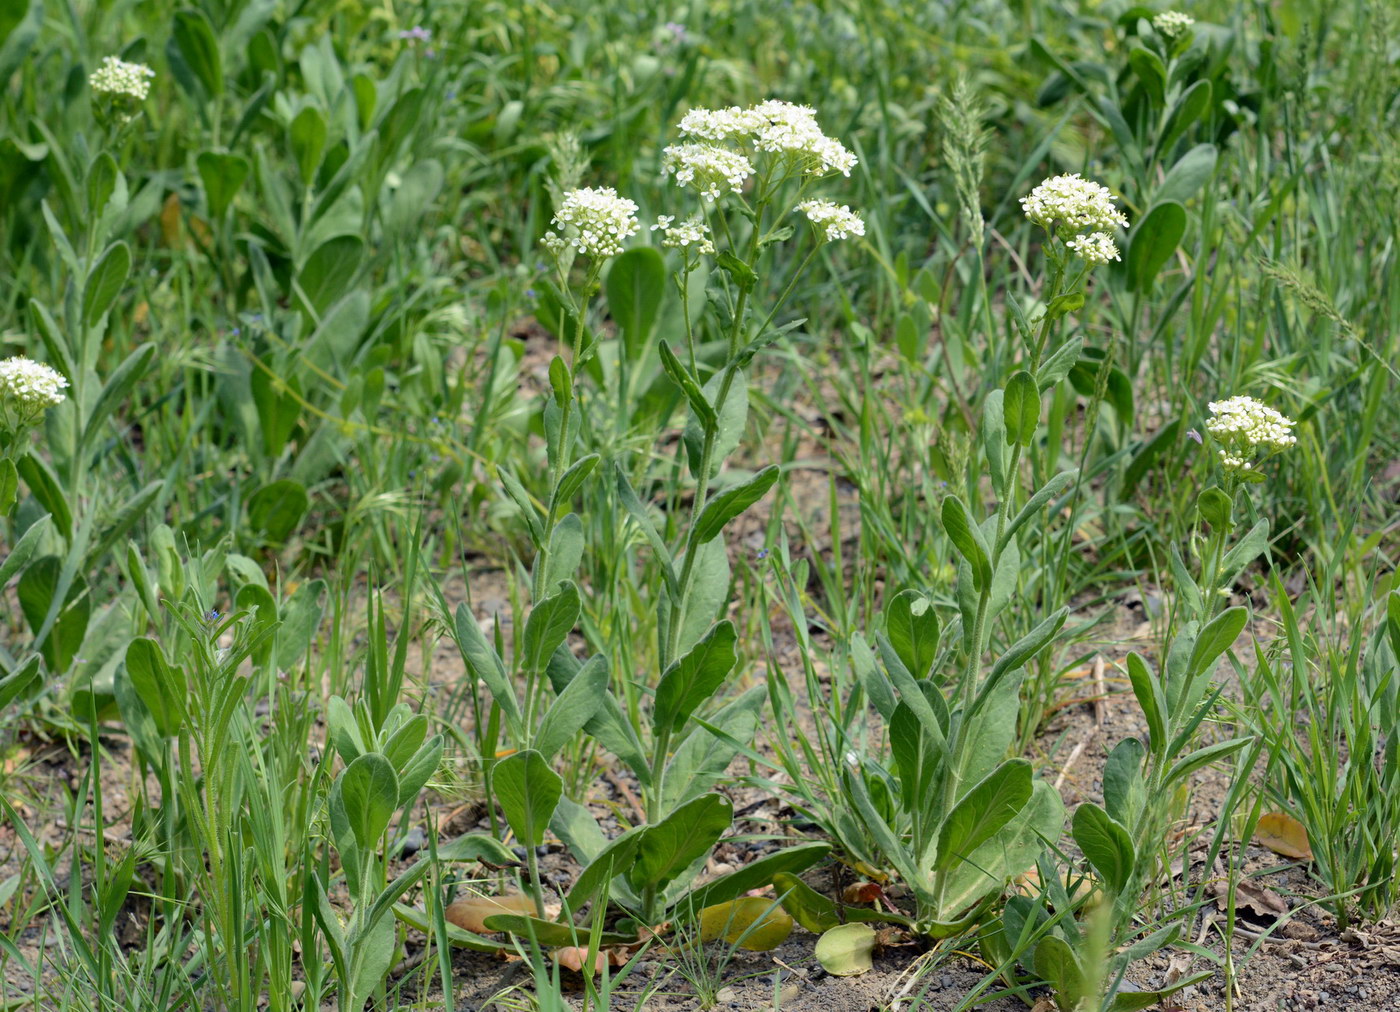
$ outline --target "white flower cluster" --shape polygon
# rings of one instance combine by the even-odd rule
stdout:
[[[754,173],[753,165],[745,156],[728,148],[706,143],[687,143],[666,147],[663,156],[663,170],[674,175],[680,186],[692,186],[705,198],[712,200],[719,198],[723,185],[736,193],[740,192],[746,179]]]
[[[45,410],[62,402],[65,398],[63,391],[69,385],[67,379],[51,367],[22,356],[0,360],[0,434],[22,430],[35,423]]]
[[[1166,39],[1174,39],[1186,32],[1194,23],[1194,18],[1184,13],[1172,10],[1168,10],[1157,15],[1152,19],[1153,28]]]
[[[1128,220],[1114,205],[1114,195],[1106,188],[1075,173],[1048,178],[1019,200],[1027,218],[1048,231],[1059,225],[1072,232],[1108,232],[1117,227],[1128,228]]]
[[[692,250],[700,254],[715,254],[715,248],[709,234],[709,227],[698,217],[690,218],[678,225],[673,225],[675,216],[661,215],[651,227],[652,231],[662,230],[663,234],[663,247]]]
[[[1094,232],[1076,236],[1066,241],[1066,246],[1091,265],[1101,265],[1113,261],[1120,260],[1120,253],[1111,236],[1105,232]]]
[[[823,175],[838,172],[848,176],[857,163],[856,157],[837,140],[824,134],[817,122],[814,108],[777,100],[769,100],[747,108],[735,106],[724,109],[694,109],[682,117],[677,129],[684,136],[712,144],[728,142],[751,143],[757,151],[788,156],[800,163],[804,174]]]
[[[149,92],[149,83],[156,73],[144,64],[126,62],[114,56],[107,56],[99,69],[89,76],[89,87],[98,94],[125,97],[140,102],[145,100]]]
[[[831,241],[845,239],[852,235],[862,236],[866,233],[864,223],[858,213],[852,212],[847,205],[837,205],[829,200],[811,199],[799,204],[796,210],[804,214],[823,236],[826,241]]]
[[[1221,445],[1217,455],[1226,471],[1241,472],[1250,471],[1257,452],[1262,449],[1267,457],[1297,443],[1291,431],[1295,423],[1277,411],[1250,397],[1241,395],[1207,404],[1212,416],[1207,422],[1207,430]]]
[[[545,236],[544,244],[557,252],[569,246],[586,255],[597,258],[610,256],[622,252],[624,240],[637,232],[641,226],[636,214],[639,205],[629,199],[619,197],[615,189],[608,187],[590,188],[566,191],[561,205],[551,223],[559,232]]]

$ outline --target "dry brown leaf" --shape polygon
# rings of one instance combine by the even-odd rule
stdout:
[[[1311,860],[1313,856],[1305,827],[1290,815],[1280,812],[1271,812],[1261,816],[1257,825],[1254,838],[1259,843],[1277,854],[1296,859]]]
[[[561,967],[581,973],[588,956],[588,949],[584,947],[568,946],[553,950],[552,957]],[[591,975],[598,975],[608,965],[609,959],[607,952],[601,949],[593,953],[593,961],[591,969]]]
[[[485,919],[496,914],[535,914],[534,901],[522,894],[509,894],[503,896],[462,898],[449,905],[444,912],[447,921],[464,930],[479,933],[492,931],[484,923]]]
[[[1257,920],[1263,922],[1272,922],[1289,913],[1289,908],[1285,900],[1272,890],[1251,880],[1238,881],[1235,890],[1235,909],[1248,912]],[[1228,887],[1224,881],[1214,883],[1212,888],[1217,900],[1217,904],[1222,911],[1226,911],[1228,907]]]
[[[842,897],[845,904],[873,904],[882,894],[882,889],[879,884],[871,882],[861,882],[847,886],[843,891]]]

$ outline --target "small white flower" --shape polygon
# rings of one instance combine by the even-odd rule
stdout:
[[[816,122],[814,108],[776,100],[769,100],[753,108],[751,112],[758,124],[754,131],[754,146],[765,152],[786,154],[802,160],[806,163],[804,171],[811,176],[839,172],[847,177],[858,161],[839,141],[824,134]]]
[[[572,246],[579,252],[596,258],[614,255],[622,251],[624,240],[639,231],[640,223],[636,216],[638,205],[630,199],[619,197],[612,187],[568,190],[551,224],[557,228],[559,235],[548,235],[542,240],[548,248],[557,252],[567,245]]]
[[[652,230],[663,229],[663,247],[680,248],[688,252],[693,249],[697,254],[713,254],[716,250],[709,236],[709,228],[699,217],[693,217],[673,227],[674,216],[663,215],[658,217],[657,224],[652,226]]]
[[[687,144],[668,146],[663,153],[663,171],[674,175],[680,186],[693,186],[705,199],[714,200],[720,196],[723,186],[736,193],[740,192],[746,180],[754,171],[752,163],[742,154],[713,144]]]
[[[1194,23],[1194,18],[1184,13],[1172,10],[1168,10],[1157,15],[1152,19],[1153,28],[1166,39],[1175,39],[1188,30]]]
[[[866,233],[864,223],[858,213],[851,211],[848,205],[837,205],[832,201],[816,199],[810,199],[799,204],[795,211],[803,213],[824,237],[826,241],[845,239],[852,235],[862,236]]]
[[[824,175],[837,172],[848,176],[857,163],[855,156],[839,141],[824,134],[817,123],[815,109],[780,100],[768,100],[746,109],[734,106],[723,109],[693,109],[680,119],[677,130],[685,137],[714,144],[729,142],[751,143],[757,151],[785,156],[800,164],[801,171],[809,175]]]
[[[1114,195],[1104,186],[1082,178],[1076,173],[1048,178],[1019,200],[1027,218],[1047,230],[1060,225],[1072,232],[1109,232],[1116,227],[1128,228],[1128,220],[1114,205]]]
[[[737,106],[732,106],[725,109],[716,110],[703,108],[692,109],[683,116],[677,126],[678,132],[684,136],[715,143],[745,138],[755,130],[760,123],[751,110],[744,110]]]
[[[1091,265],[1100,265],[1112,261],[1120,260],[1120,254],[1111,236],[1105,232],[1094,232],[1074,237],[1066,241],[1066,246]]]
[[[60,404],[65,398],[64,390],[69,386],[67,379],[51,367],[22,356],[0,360],[0,436],[22,432],[37,422],[47,408]]]
[[[1216,452],[1225,471],[1242,472],[1253,470],[1253,459],[1262,451],[1264,456],[1270,456],[1296,444],[1297,440],[1291,431],[1295,423],[1277,411],[1250,397],[1242,395],[1207,404],[1212,416],[1207,422],[1207,431],[1221,445]]]
[[[155,77],[155,72],[145,64],[130,63],[113,56],[104,57],[102,66],[89,76],[89,85],[94,94],[103,100],[112,117],[119,123],[126,123],[135,118],[141,104],[148,96],[151,79]]]

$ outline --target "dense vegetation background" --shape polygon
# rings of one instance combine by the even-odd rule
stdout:
[[[0,354],[45,361],[69,386],[30,432],[0,431],[0,963],[5,1007],[453,1006],[453,951],[520,951],[531,969],[515,1003],[713,1001],[733,954],[794,920],[858,962],[876,941],[930,980],[960,951],[984,960],[967,1003],[997,992],[1128,1009],[1126,979],[1156,996],[1212,974],[1234,1001],[1232,948],[1288,921],[1236,922],[1259,820],[1299,863],[1296,910],[1321,906],[1337,929],[1393,914],[1400,786],[1397,710],[1400,390],[1400,17],[1389,2],[1193,2],[1181,32],[1127,2],[389,3],[269,0],[15,2],[0,11]],[[805,181],[776,171],[709,205],[664,170],[686,112],[774,100],[806,105],[857,163],[815,185],[863,218],[863,233],[829,241],[792,211]],[[1106,184],[1128,223],[1119,259],[1086,272],[1058,238],[1027,219],[1019,198],[1061,172]],[[1239,393],[1293,419],[1297,444],[1259,464],[1257,484],[1221,470],[1208,404]],[[552,219],[580,187],[611,187],[638,206],[628,254],[555,260]],[[667,246],[651,221],[710,208],[717,257]],[[108,55],[154,70],[140,101],[101,94],[89,80]],[[1071,753],[1065,719],[1107,696],[1125,720]],[[601,977],[571,977],[549,953],[572,948],[618,956]],[[520,889],[526,898],[489,925],[452,901]],[[1159,950],[1188,955],[1174,976],[1130,968]],[[1206,908],[1221,896],[1219,937],[1193,949]],[[1002,856],[966,881],[981,845]]]

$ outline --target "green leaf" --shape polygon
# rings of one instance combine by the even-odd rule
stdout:
[[[1003,399],[1003,412],[1007,445],[1019,444],[1028,448],[1033,441],[1035,432],[1039,424],[1041,409],[1040,395],[1034,378],[1028,371],[1022,370],[1012,375],[1005,388]]]
[[[1079,470],[1071,469],[1058,474],[1038,489],[1010,522],[997,545],[998,551],[1002,550],[1025,524],[1043,508],[1072,485],[1079,478]]]
[[[1201,748],[1187,755],[1173,765],[1163,780],[1164,789],[1202,767],[1225,757],[1252,743],[1254,739],[1249,737],[1228,740]]]
[[[706,429],[717,425],[717,417],[714,409],[702,392],[696,381],[685,368],[665,341],[661,341],[658,347],[663,368],[667,374],[681,389],[699,420],[702,427]]]
[[[81,574],[74,574],[52,626],[40,649],[48,670],[55,674],[67,673],[83,642],[87,631],[92,605],[87,583]],[[61,578],[62,562],[57,556],[45,556],[32,563],[24,572],[17,585],[17,594],[20,606],[32,631],[37,635],[42,629],[52,608]]]
[[[519,845],[529,849],[542,844],[549,821],[562,795],[563,782],[538,751],[531,749],[515,753],[496,763],[493,769],[493,783],[497,799]]]
[[[496,703],[500,706],[512,723],[518,723],[520,719],[519,703],[507,675],[503,662],[483,633],[469,607],[464,602],[457,607],[453,626],[454,638],[471,675],[486,685]]]
[[[264,452],[272,459],[280,456],[297,425],[302,410],[300,400],[300,382],[294,373],[285,377],[277,373],[275,363],[254,359],[249,377],[250,388],[261,434]]]
[[[158,733],[165,738],[175,737],[183,724],[188,687],[183,669],[167,663],[159,645],[149,638],[137,638],[128,645],[125,657],[126,671],[137,694],[150,713]]]
[[[563,643],[578,621],[581,610],[581,604],[577,586],[570,581],[565,581],[556,592],[538,603],[531,611],[524,630],[522,664],[526,671],[534,673],[542,672],[556,649]]]
[[[14,462],[8,457],[0,458],[0,519],[8,516],[17,499],[19,478]]]
[[[1218,151],[1214,144],[1204,143],[1190,149],[1170,168],[1153,196],[1153,203],[1158,204],[1174,201],[1183,203],[1195,196],[1214,174],[1218,158]]]
[[[240,155],[225,152],[205,151],[197,157],[197,167],[202,181],[211,219],[220,220],[247,179],[251,166],[247,159]]]
[[[398,806],[399,790],[398,778],[389,760],[377,752],[368,752],[357,757],[341,772],[336,782],[350,830],[359,849],[365,853],[372,853]]]
[[[1122,992],[1115,994],[1108,1006],[1108,1012],[1142,1012],[1156,1005],[1165,1004],[1164,1000],[1172,994],[1184,988],[1198,984],[1215,976],[1210,970],[1179,979],[1169,987],[1150,991]]]
[[[1093,803],[1085,802],[1076,809],[1072,822],[1072,835],[1081,850],[1109,889],[1115,896],[1122,892],[1131,880],[1136,859],[1134,846],[1126,829],[1114,820],[1102,809]]]
[[[1187,221],[1186,210],[1174,200],[1155,205],[1143,219],[1134,225],[1125,263],[1130,289],[1144,293],[1149,292],[1159,272],[1176,250],[1185,233]]]
[[[559,507],[570,502],[601,459],[598,454],[593,453],[579,459],[565,471],[553,493],[553,502],[556,512]]]
[[[625,251],[614,259],[605,284],[609,310],[621,333],[626,356],[633,361],[639,357],[654,326],[665,290],[666,278],[665,262],[659,252],[648,246]]]
[[[1042,649],[1052,642],[1068,616],[1068,607],[1060,609],[1043,620],[1026,635],[1011,646],[995,663],[988,681],[993,682],[1005,673],[1024,666]],[[989,687],[985,685],[978,691],[979,700],[987,693]]]
[[[37,550],[46,534],[52,530],[53,525],[47,515],[30,525],[0,564],[0,590],[2,590],[13,576],[21,571]]]
[[[705,505],[690,536],[692,546],[702,545],[719,535],[726,524],[764,497],[779,477],[779,467],[771,465],[759,471],[747,481],[715,496]]]
[[[487,833],[472,832],[463,835],[445,844],[438,846],[436,852],[436,859],[441,862],[479,862],[498,867],[510,867],[520,863],[512,850]]]
[[[951,495],[942,500],[941,515],[944,528],[955,547],[971,567],[974,578],[974,589],[980,594],[989,583],[992,577],[990,554],[980,529],[973,521],[967,508],[957,496]]]
[[[309,497],[303,485],[291,479],[283,479],[264,485],[248,499],[248,517],[251,527],[262,534],[271,542],[281,544],[295,530],[309,508]]]
[[[566,896],[564,906],[566,911],[575,912],[592,900],[605,883],[622,874],[630,865],[643,834],[647,832],[647,826],[635,826],[608,843],[587,865],[579,874]]]
[[[294,160],[297,164],[302,185],[309,186],[321,164],[325,149],[328,130],[324,115],[313,105],[306,105],[293,120],[288,129],[288,137]]]
[[[784,876],[793,877],[796,873],[812,866],[831,852],[831,845],[823,841],[784,847],[757,859],[690,892],[680,905],[702,907],[738,897],[752,890],[774,884]]]
[[[185,71],[203,88],[206,98],[216,98],[223,93],[223,76],[220,52],[212,27],[207,17],[199,10],[187,8],[176,12],[168,49],[174,63],[179,64],[176,71],[177,77],[188,89],[191,82],[185,79]]]
[[[0,677],[0,711],[16,700],[28,695],[41,682],[40,658],[36,655],[16,670]]]
[[[1198,493],[1196,504],[1198,514],[1216,531],[1227,533],[1233,529],[1233,500],[1217,486],[1212,486]]]
[[[404,763],[399,768],[399,788],[397,806],[401,808],[411,803],[440,766],[445,745],[445,738],[439,734],[430,738]]]
[[[1075,1010],[1088,996],[1088,984],[1074,952],[1064,940],[1054,935],[1046,935],[1035,945],[1034,968],[1036,973],[1051,984],[1056,993],[1056,1005],[1062,1010]]]
[[[543,585],[549,587],[571,579],[575,574],[581,561],[585,542],[581,521],[576,513],[569,513],[557,522],[550,536],[546,570],[544,574]]]
[[[1129,737],[1122,740],[1112,749],[1105,763],[1103,775],[1103,791],[1105,808],[1110,817],[1121,825],[1128,826],[1135,824],[1147,801],[1142,769],[1145,750],[1138,738]]]
[[[1248,614],[1246,608],[1237,606],[1226,610],[1201,629],[1196,639],[1187,668],[1188,678],[1193,680],[1208,671],[1222,654],[1233,645],[1247,622]]]
[[[308,257],[297,278],[297,285],[306,307],[319,317],[348,290],[359,269],[364,252],[364,240],[352,235],[340,235],[327,240]]]
[[[723,462],[739,445],[743,436],[748,414],[749,400],[746,376],[743,370],[736,368],[723,404],[718,406],[718,397],[726,372],[722,370],[712,375],[701,390],[706,400],[716,406],[716,433],[711,456],[710,479],[717,475]],[[698,477],[703,455],[704,430],[698,417],[692,413],[688,418],[683,436],[691,473]]]
[[[855,976],[871,970],[873,950],[876,938],[875,930],[866,924],[859,923],[837,925],[825,931],[818,940],[815,949],[816,958],[827,972],[834,976]]]
[[[1133,43],[1128,54],[1129,63],[1155,105],[1160,107],[1164,104],[1167,75],[1166,67],[1159,56],[1139,43]]]
[[[1077,363],[1083,350],[1083,338],[1077,335],[1057,347],[1040,366],[1036,374],[1038,389],[1043,392],[1051,388],[1065,378]]]
[[[650,546],[661,568],[662,574],[672,595],[679,596],[679,585],[675,574],[669,549],[656,529],[646,508],[642,503],[627,478],[620,464],[615,464],[616,488],[619,500],[632,518]]]
[[[84,287],[82,304],[84,325],[91,330],[108,311],[120,293],[130,271],[131,261],[130,251],[125,243],[120,241],[108,246],[88,273]]]
[[[653,711],[653,724],[658,732],[678,732],[696,708],[711,697],[734,669],[737,662],[736,649],[737,633],[732,623],[725,620],[716,624],[691,650],[668,667],[657,686]]]
[[[86,444],[92,440],[101,424],[124,402],[131,391],[145,376],[155,356],[156,348],[154,343],[148,342],[137,347],[114,369],[104,385],[85,422],[83,439]]]
[[[638,893],[649,888],[662,889],[699,858],[709,851],[732,822],[732,803],[722,795],[712,793],[701,796],[679,807],[663,820],[649,827],[642,837],[632,866],[626,870],[627,880]]]
[[[552,759],[594,716],[607,698],[609,679],[607,663],[602,655],[596,655],[585,664],[557,697],[546,713],[531,741],[532,746],[547,760]]]
[[[1030,800],[1032,792],[1032,772],[1029,762],[1014,758],[1003,763],[970,789],[953,807],[940,827],[934,868],[936,872],[944,872],[955,866],[1014,819]]]
[[[1164,717],[1166,710],[1166,703],[1160,683],[1152,674],[1141,656],[1134,652],[1128,655],[1126,666],[1135,697],[1143,710],[1148,725],[1152,750],[1158,751],[1166,746],[1166,733]]]
[[[897,655],[914,678],[921,679],[929,677],[938,649],[940,637],[940,624],[936,613],[927,597],[911,588],[898,593],[886,609],[886,634]]]
[[[752,290],[758,279],[757,275],[750,265],[728,251],[721,251],[716,256],[716,262],[734,281],[741,291]]]
[[[1197,81],[1181,95],[1173,107],[1164,127],[1163,134],[1157,150],[1164,153],[1169,153],[1176,142],[1192,125],[1204,115],[1211,105],[1212,97],[1212,86],[1210,81],[1202,79]]]

